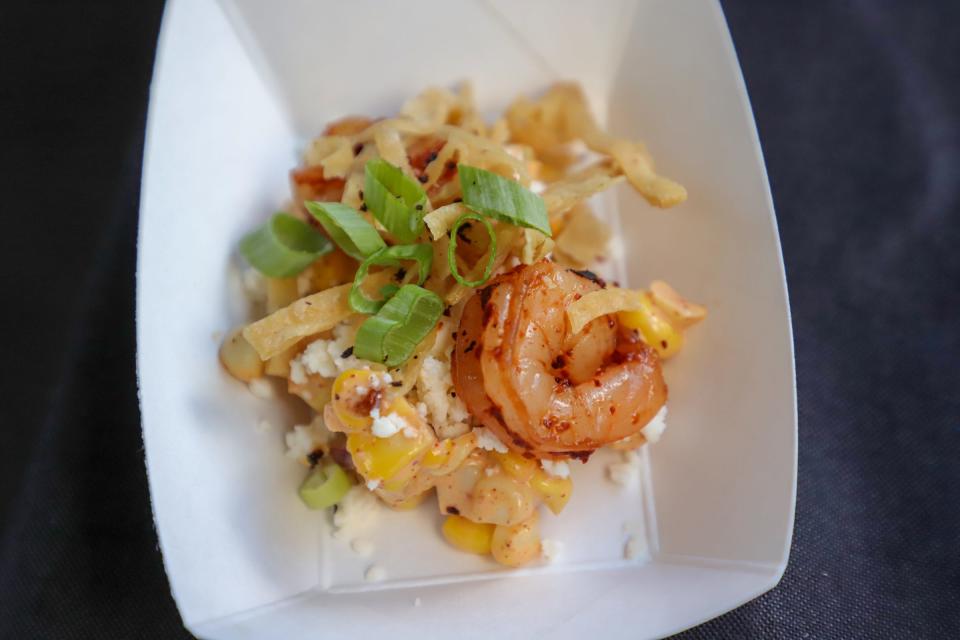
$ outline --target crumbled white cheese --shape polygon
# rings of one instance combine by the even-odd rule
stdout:
[[[377,489],[381,485],[381,480],[377,479],[367,480],[366,485],[368,490],[373,491]]]
[[[545,561],[550,562],[556,561],[563,551],[563,543],[559,541],[551,539],[543,539],[541,542],[541,555]]]
[[[241,275],[244,292],[248,299],[254,303],[261,303],[265,302],[267,295],[267,284],[266,280],[262,274],[252,267],[245,268]]]
[[[358,369],[366,367],[365,363],[353,356],[350,350],[354,343],[356,330],[349,324],[342,323],[333,328],[333,339],[319,339],[310,343],[298,357],[291,360],[291,379],[293,379],[293,373],[294,363],[300,364],[305,374],[317,374],[326,378],[334,378],[340,373],[349,369]]]
[[[473,430],[477,437],[477,446],[482,449],[490,451],[494,451],[502,453],[508,453],[508,448],[495,435],[486,428],[481,427]]]
[[[557,461],[553,460],[542,459],[540,462],[541,466],[548,474],[556,477],[565,478],[569,477],[570,473],[570,470],[567,462],[561,460]]]
[[[659,441],[666,428],[667,405],[665,403],[655,416],[640,430],[646,440],[651,443],[655,443]]]
[[[377,375],[372,375],[370,378],[370,387],[375,390],[383,388],[389,385],[394,381],[392,377],[388,372],[384,372]]]
[[[439,359],[432,356],[425,356],[418,375],[416,386],[418,394],[427,409],[427,419],[439,437],[444,438],[455,437],[467,432],[469,414],[463,401],[454,394],[449,357]]]
[[[358,385],[354,388],[354,392],[357,396],[361,396],[361,397],[366,395],[368,391],[367,387],[363,385]]]
[[[484,471],[486,476],[491,476],[495,475],[499,473],[499,467],[497,466],[491,466],[486,468],[485,469]]]
[[[337,505],[333,515],[333,537],[338,539],[351,540],[371,527],[378,519],[381,507],[377,498],[362,485],[356,485],[349,490]]]
[[[635,560],[644,559],[649,557],[649,549],[645,537],[639,534],[632,534],[628,536],[624,549],[624,557],[629,560]]]
[[[375,548],[373,543],[369,539],[358,537],[351,541],[351,550],[359,556],[364,558],[369,557],[373,554]]]
[[[305,460],[309,454],[329,442],[333,435],[325,426],[321,417],[317,415],[310,424],[304,425],[295,425],[292,430],[285,434],[285,442],[287,447],[286,456],[296,460]]]
[[[533,193],[538,194],[542,193],[546,188],[546,183],[538,180],[533,180],[530,184],[530,189]]]
[[[641,459],[639,455],[635,450],[621,452],[621,461],[609,464],[607,467],[607,473],[610,480],[616,484],[631,490],[637,489],[639,487],[641,475]]]
[[[255,378],[248,383],[248,387],[251,393],[257,397],[264,399],[271,399],[274,395],[274,388],[270,382],[270,381],[265,378]]]
[[[413,439],[417,437],[418,433],[416,428],[409,425],[403,428],[403,434],[406,438]]]
[[[382,566],[374,564],[368,567],[364,575],[365,582],[380,582],[387,578],[386,570]]]
[[[394,413],[390,413],[386,415],[380,415],[379,407],[375,407],[371,410],[370,415],[373,419],[373,423],[371,429],[373,435],[380,438],[388,438],[403,430],[413,428],[399,415]]]
[[[287,448],[286,455],[288,457],[297,460],[305,459],[315,448],[312,436],[308,425],[295,425],[293,429],[285,434],[285,443]]]
[[[416,408],[421,417],[426,418],[428,413],[427,405],[423,402],[417,402]]]
[[[307,376],[303,365],[298,358],[290,359],[289,365],[290,367],[290,373],[289,378],[294,384],[303,385],[307,383]]]

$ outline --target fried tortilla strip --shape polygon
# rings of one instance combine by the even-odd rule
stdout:
[[[243,331],[244,336],[264,361],[283,352],[302,338],[328,330],[355,313],[347,300],[353,284],[345,284],[302,298],[286,307],[280,309],[262,319],[247,326]]]
[[[244,336],[257,352],[262,360],[267,360],[283,352],[303,338],[332,329],[336,325],[356,313],[349,304],[349,293],[354,284],[350,283],[330,288],[302,298],[247,326],[243,331]],[[394,270],[384,270],[368,276],[363,284],[363,288],[368,295],[372,295],[391,279],[394,274]]]

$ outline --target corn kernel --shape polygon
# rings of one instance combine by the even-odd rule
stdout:
[[[263,375],[264,364],[255,350],[242,334],[242,326],[230,332],[224,340],[219,351],[219,358],[222,365],[230,375],[241,381],[248,382]]]
[[[332,406],[339,420],[347,431],[354,431],[370,427],[374,421],[370,414],[372,409],[379,401],[381,392],[373,387],[371,383],[374,374],[371,370],[351,369],[340,374],[334,382],[332,390],[333,397]]]
[[[541,495],[546,506],[555,514],[559,514],[567,504],[572,494],[573,484],[571,478],[568,477],[564,478],[553,476],[539,470],[531,479],[531,486]]]
[[[477,438],[473,431],[455,438],[440,440],[426,453],[422,460],[423,467],[435,476],[446,475],[457,469],[477,446]]]
[[[483,555],[490,553],[492,540],[496,526],[491,524],[476,523],[457,515],[452,515],[447,517],[442,527],[443,535],[450,544],[459,549],[468,552]]]
[[[528,459],[513,451],[506,452],[508,453],[491,452],[490,455],[498,461],[503,469],[511,476],[522,482],[526,482],[536,474],[538,470],[538,465],[535,460]]]
[[[644,293],[639,297],[641,309],[634,311],[623,311],[618,314],[620,322],[628,328],[639,330],[645,342],[655,349],[663,360],[671,357],[679,351],[683,343],[683,336],[670,322],[666,314],[654,304],[652,297],[649,293]]]
[[[347,447],[359,473],[366,480],[386,480],[393,477],[424,453],[431,443],[425,437],[407,438],[402,431],[388,438],[380,438],[364,432],[354,432],[347,436]]]

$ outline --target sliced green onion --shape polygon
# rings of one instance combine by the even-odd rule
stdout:
[[[332,506],[340,501],[351,488],[351,482],[345,471],[338,464],[330,463],[316,468],[307,477],[299,489],[299,495],[302,501],[311,509],[319,510]]]
[[[410,358],[417,346],[435,326],[444,309],[444,303],[439,296],[419,286],[408,284],[401,287],[397,293],[387,301],[376,315],[370,317],[360,326],[356,335],[354,354],[357,358],[384,364],[389,367],[396,367]]]
[[[410,243],[416,241],[423,232],[423,220],[424,210],[427,204],[427,196],[419,184],[409,178],[397,167],[381,159],[367,161],[365,169],[364,202],[377,220],[401,243]]]
[[[304,204],[306,208],[321,224],[327,233],[340,248],[351,257],[361,261],[386,246],[376,229],[355,210],[349,206],[338,203],[306,201]]]
[[[477,214],[468,213],[461,216],[451,227],[447,255],[450,271],[457,282],[464,286],[471,287],[480,286],[487,282],[491,275],[496,255],[497,247],[496,235],[489,220]],[[457,234],[461,226],[471,220],[480,221],[486,230],[489,238],[489,246],[487,252],[488,258],[481,278],[473,281],[467,280],[459,273],[456,260]]]
[[[460,164],[458,169],[463,201],[470,208],[490,217],[519,226],[535,229],[552,238],[552,233],[544,201],[538,196],[518,183],[491,172],[478,168]]]
[[[291,215],[282,212],[276,214],[261,227],[245,236],[240,243],[240,252],[251,265],[265,275],[274,278],[286,278],[296,276],[319,257],[331,251],[333,247],[329,240],[305,222]]]
[[[375,265],[382,266],[400,267],[402,260],[416,261],[418,269],[418,284],[423,285],[430,273],[433,256],[433,250],[430,244],[423,243],[414,245],[401,245],[385,248],[370,256],[361,263],[355,275],[353,287],[349,295],[349,303],[354,310],[360,313],[373,314],[380,310],[386,301],[400,289],[396,285],[388,284],[381,288],[382,299],[376,300],[367,297],[362,290],[361,285],[370,267]]]

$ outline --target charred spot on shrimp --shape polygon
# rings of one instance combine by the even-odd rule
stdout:
[[[570,269],[569,271],[581,277],[593,282],[597,284],[602,288],[606,288],[607,284],[605,281],[592,271],[584,269],[580,270]]]

